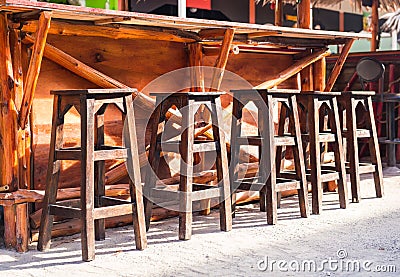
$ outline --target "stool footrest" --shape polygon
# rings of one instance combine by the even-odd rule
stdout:
[[[156,188],[152,189],[151,194],[152,198],[164,199],[164,200],[168,199],[168,201],[179,201],[179,196],[182,194],[186,193],[190,193],[192,201],[196,201],[198,200],[214,198],[218,197],[222,195],[222,188],[214,186],[205,185],[199,184],[193,184],[193,191],[191,192],[174,191],[170,190]]]
[[[193,151],[194,153],[205,152],[216,151],[217,149],[218,142],[212,141],[195,141],[195,142],[193,146]],[[159,149],[163,152],[169,152],[180,153],[180,141],[175,141],[171,142],[158,142],[158,147],[162,147]]]
[[[99,150],[95,150],[94,153],[94,160],[97,161],[101,160],[122,159],[126,159],[128,155],[127,154],[128,150],[126,148],[120,147],[111,147],[103,146]],[[82,152],[80,147],[75,147],[73,148],[66,148],[60,149],[55,151],[56,160],[81,160],[82,156]]]
[[[326,132],[321,132],[319,133],[318,142],[322,143],[325,142],[334,142],[336,141],[336,137],[335,134]],[[302,134],[302,137],[303,141],[308,142],[309,142],[309,134]]]
[[[325,182],[337,180],[339,179],[339,173],[335,171],[323,169],[321,171],[321,182]],[[307,175],[306,173],[307,181],[311,181],[311,175],[310,170],[307,170]]]
[[[357,134],[357,138],[370,138],[371,136],[371,131],[367,129],[357,129],[356,136]],[[346,138],[349,134],[347,129],[346,128],[343,132],[343,136],[346,136]]]
[[[259,136],[241,136],[236,138],[236,143],[238,143],[240,145],[248,145],[257,146],[261,146],[263,140],[264,139]]]
[[[295,142],[295,137],[290,135],[291,134],[286,134],[282,136],[275,136],[274,138],[275,146],[292,146],[296,145]]]

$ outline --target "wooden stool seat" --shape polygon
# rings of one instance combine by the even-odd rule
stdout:
[[[300,129],[296,97],[296,91],[290,90],[232,90],[233,98],[232,120],[231,131],[231,152],[230,167],[231,189],[234,192],[242,190],[260,191],[260,209],[267,212],[267,224],[275,224],[277,220],[277,210],[278,204],[277,193],[290,190],[298,190],[300,211],[302,217],[307,217],[309,213],[308,202],[308,194],[304,162]],[[240,145],[258,146],[259,154],[259,169],[258,176],[247,178],[239,178],[237,168],[239,161]],[[250,101],[258,108],[258,135],[252,136],[242,135],[242,127],[243,109]],[[283,147],[291,147],[293,150],[295,167],[295,171],[282,170],[281,165],[284,156],[282,151]],[[276,101],[282,104],[278,134],[274,136],[274,131],[272,118],[273,114],[273,105]],[[285,128],[285,122],[288,118],[290,128]]]
[[[338,98],[339,108],[343,117],[342,122],[342,132],[347,144],[346,150],[348,159],[346,163],[346,171],[350,175],[352,195],[352,202],[360,202],[360,174],[373,173],[375,186],[376,197],[383,197],[383,180],[382,167],[378,141],[372,103],[372,98],[376,93],[372,91],[346,91]],[[359,150],[358,144],[360,140],[367,141],[369,146],[370,158],[370,162],[360,163]],[[363,108],[363,113],[364,129],[359,128],[357,112],[358,107]]]
[[[164,203],[157,203],[157,199],[166,202],[177,201],[179,214],[179,239],[186,240],[191,238],[192,231],[193,203],[197,201],[218,198],[220,210],[220,229],[228,232],[232,227],[230,192],[226,143],[224,134],[219,127],[222,122],[222,110],[220,97],[221,93],[214,92],[210,93],[194,92],[161,93],[157,92],[149,94],[156,97],[156,108],[153,114],[153,121],[151,127],[151,138],[148,158],[150,166],[146,176],[146,180],[144,188],[145,197],[146,224],[149,229],[153,203],[162,206]],[[180,153],[181,157],[179,173],[180,177],[179,188],[177,192],[156,186],[157,176],[161,153],[169,152]],[[195,184],[193,180],[194,174],[193,169],[194,153],[216,152],[215,165],[218,183],[216,186],[204,184]],[[210,112],[212,124],[213,140],[195,140],[195,115],[201,105],[207,108]],[[165,140],[163,135],[167,133],[166,126],[168,122],[167,111],[174,106],[179,110],[182,116],[180,140]]]
[[[343,151],[343,146],[337,98],[342,94],[339,92],[303,91],[296,96],[304,113],[302,120],[303,126],[307,126],[307,130],[303,130],[303,143],[309,145],[310,166],[307,172],[307,179],[311,182],[312,190],[312,214],[319,214],[322,206],[323,182],[337,181],[338,185],[338,189],[340,208],[346,208],[348,200],[345,163]],[[334,154],[334,165],[331,167],[323,167],[321,159],[321,143],[331,143]],[[327,112],[329,129],[324,126],[324,116],[319,116],[322,111]]]
[[[81,234],[82,256],[83,261],[89,261],[95,259],[95,240],[103,240],[105,236],[105,218],[129,214],[133,215],[136,249],[144,249],[147,244],[145,230],[145,223],[141,181],[140,176],[140,165],[138,159],[138,151],[132,97],[133,89],[89,89],[87,90],[64,90],[50,91],[54,98],[49,160],[43,209],[39,233],[38,250],[43,251],[49,249],[51,240],[51,232],[54,215],[81,219]],[[122,200],[105,196],[105,160],[125,159],[131,176],[135,180],[130,180],[130,187],[131,201]],[[81,197],[78,201],[72,200],[55,203],[62,160],[79,160],[81,164]],[[104,144],[104,114],[109,104],[114,104],[122,113],[122,120],[127,123],[124,130],[125,146],[112,146]],[[63,148],[63,128],[65,115],[74,106],[80,115],[81,131],[81,147]]]

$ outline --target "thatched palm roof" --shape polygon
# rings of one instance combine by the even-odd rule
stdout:
[[[322,5],[331,6],[336,5],[342,2],[348,1],[352,3],[361,10],[362,2],[362,0],[311,0],[311,1],[313,5],[318,4]],[[380,7],[387,11],[394,11],[398,9],[400,9],[400,0],[380,0]],[[275,0],[255,0],[257,4],[258,3],[262,3],[264,5]],[[284,0],[284,2],[289,3],[295,4],[299,2],[301,0]]]
[[[386,19],[386,22],[381,26],[381,30],[385,32],[390,32],[395,31],[398,33],[400,33],[400,9],[395,12],[386,14],[380,18],[382,19]]]

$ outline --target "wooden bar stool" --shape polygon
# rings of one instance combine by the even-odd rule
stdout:
[[[338,99],[339,107],[341,114],[345,115],[345,119],[342,120],[342,130],[343,136],[346,140],[347,148],[346,146],[347,157],[349,162],[346,166],[347,173],[350,174],[352,197],[352,202],[360,202],[360,174],[373,173],[375,186],[376,196],[379,198],[383,196],[383,180],[382,167],[377,134],[372,103],[372,97],[376,93],[372,91],[345,91]],[[358,144],[360,140],[367,140],[369,146],[370,158],[370,163],[361,163],[360,161]],[[364,112],[362,120],[357,120],[357,107],[362,107]],[[364,128],[358,128],[358,121],[364,121]]]
[[[268,224],[275,224],[277,220],[277,192],[298,189],[300,212],[302,217],[307,217],[309,213],[308,200],[308,194],[303,152],[296,97],[296,91],[288,90],[271,91],[263,90],[233,90],[233,105],[231,135],[231,156],[230,165],[231,187],[232,191],[248,190],[260,192],[260,209],[267,212],[267,220]],[[238,171],[240,146],[249,145],[257,146],[259,150],[259,169],[258,176],[249,178],[238,178]],[[243,107],[252,101],[258,110],[258,136],[242,136],[242,132]],[[294,172],[282,170],[281,165],[282,157],[282,147],[290,147],[293,149],[295,169]],[[273,118],[273,105],[274,101],[282,104],[278,135],[274,135]],[[285,131],[285,120],[289,118],[289,131]]]
[[[156,186],[157,173],[160,160],[160,152],[169,152],[180,153],[181,157],[180,168],[180,177],[179,188],[177,193],[179,204],[179,239],[183,240],[187,240],[191,238],[192,230],[192,224],[193,202],[206,199],[219,198],[220,216],[220,228],[224,231],[231,231],[232,225],[230,191],[226,145],[225,136],[219,126],[222,122],[222,110],[220,96],[223,93],[180,92],[175,93],[152,93],[149,95],[156,96],[156,109],[153,115],[154,120],[151,127],[151,136],[149,154],[149,161],[150,165],[149,170],[146,175],[146,180],[144,188],[145,192],[145,202],[146,224],[149,229],[153,202],[159,205],[163,205],[154,200],[158,197],[164,200],[171,197],[171,191],[166,191]],[[218,186],[212,186],[193,183],[193,154],[203,152],[216,152],[215,164],[218,182]],[[195,124],[194,118],[197,111],[202,104],[210,111],[212,123],[213,141],[194,140]],[[165,126],[168,122],[166,115],[168,110],[174,106],[181,111],[182,116],[180,140],[172,139],[164,140],[163,135],[166,133]],[[159,128],[160,123],[162,127]]]
[[[86,89],[82,90],[66,90],[50,91],[54,98],[49,160],[43,209],[39,233],[38,250],[43,251],[50,248],[51,236],[54,215],[81,219],[81,236],[82,258],[85,262],[95,259],[95,240],[103,240],[105,236],[105,228],[104,219],[111,217],[129,214],[133,214],[133,220],[136,248],[143,249],[147,247],[142,189],[140,177],[140,168],[136,134],[134,113],[132,104],[132,93],[137,91],[133,89]],[[104,171],[105,160],[126,159],[127,165],[131,174],[130,186],[131,202],[105,196]],[[56,204],[56,197],[62,160],[81,160],[81,201],[65,201]],[[104,145],[104,114],[108,104],[114,104],[122,113],[125,124],[124,135],[125,147],[110,146]],[[74,106],[80,115],[81,123],[81,147],[73,148],[63,148],[63,134],[64,116]]]
[[[337,99],[342,93],[339,92],[302,91],[298,96],[299,105],[306,114],[306,117],[308,132],[303,135],[303,142],[309,143],[310,154],[310,168],[307,172],[307,177],[312,186],[312,214],[319,214],[322,206],[323,183],[337,180],[340,208],[346,208],[348,197],[345,164],[345,159],[343,149],[343,145]],[[331,143],[334,154],[334,166],[328,169],[323,169],[321,159],[321,143]],[[324,130],[324,117],[320,116],[321,109],[327,112],[329,125],[330,129]]]

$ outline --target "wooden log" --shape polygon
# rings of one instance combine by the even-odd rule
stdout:
[[[219,91],[222,81],[224,75],[224,71],[228,60],[229,54],[233,40],[235,31],[233,31],[235,30],[230,28],[225,30],[224,37],[222,43],[221,50],[220,48],[220,53],[216,61],[214,68],[214,70],[211,82],[209,89],[210,93],[212,91]]]
[[[7,17],[6,13],[0,13],[0,70],[1,92],[0,101],[1,105],[0,114],[0,185],[3,189],[7,186],[10,191],[14,191],[18,189],[18,175],[19,177],[18,168],[17,137],[17,113],[15,105],[14,92],[14,81],[10,48]]]
[[[184,31],[173,29],[165,29],[154,27],[147,27],[130,25],[129,27],[119,24],[108,25],[108,26],[91,25],[80,22],[78,23],[73,23],[62,21],[54,20],[51,25],[49,32],[49,34],[60,35],[75,36],[99,37],[117,39],[134,39],[157,40],[187,43],[198,41],[200,38],[196,34]],[[30,33],[34,33],[37,27],[37,23],[33,21],[30,21],[25,23],[22,30],[25,32]]]
[[[324,91],[328,91],[327,92],[331,91],[343,67],[351,48],[355,40],[353,39],[349,39],[345,44],[343,48],[342,49],[341,53],[336,62],[332,70],[328,80]]]
[[[28,214],[28,203],[25,203],[21,204],[15,205],[16,211],[16,250],[19,252],[24,252],[28,251],[29,237]]]
[[[38,79],[40,71],[42,59],[47,37],[48,31],[50,27],[52,12],[45,11],[40,15],[39,22],[37,28],[35,42],[34,42],[32,55],[27,74],[26,81],[24,84],[24,93],[18,119],[19,126],[23,129],[25,129],[28,118],[29,113],[32,105]]]
[[[3,206],[4,212],[4,239],[5,247],[8,248],[15,248],[16,246],[17,241],[16,236],[16,216],[15,205],[5,205],[7,206]]]
[[[23,78],[22,57],[22,53],[20,31],[16,29],[12,29],[10,33],[10,43],[12,51],[13,70],[14,82],[14,90],[15,104],[17,107],[21,106],[23,95],[23,86],[24,82]],[[18,176],[19,183],[18,187],[21,189],[27,188],[26,167],[26,161],[25,156],[26,152],[25,131],[20,129],[17,134],[17,142],[18,168],[19,178]]]
[[[278,74],[274,76],[267,81],[259,85],[254,87],[254,89],[270,89],[282,83],[302,70],[311,64],[331,54],[330,53],[329,51],[325,49],[314,52],[310,55],[303,58],[296,62],[290,67],[284,70]]]

